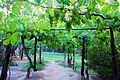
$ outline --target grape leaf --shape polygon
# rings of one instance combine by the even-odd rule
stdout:
[[[19,11],[19,8],[15,5],[17,4],[13,4],[12,12],[17,15],[18,15]]]
[[[8,40],[4,40],[3,43],[3,45],[8,45],[9,43],[9,41]]]

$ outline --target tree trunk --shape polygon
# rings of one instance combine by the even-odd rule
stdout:
[[[40,56],[39,54],[40,61],[40,65],[41,63],[41,42],[40,45]]]
[[[70,61],[69,56],[69,52],[68,54],[67,65],[69,66]]]
[[[79,45],[77,41],[77,54],[79,51]]]
[[[2,60],[4,56],[2,55],[4,55],[6,50],[5,49],[4,47],[3,51],[0,56],[0,68],[2,65]]]
[[[71,52],[70,54],[70,58],[69,63],[69,67],[71,67],[72,57]]]
[[[6,80],[7,76],[7,73],[9,61],[11,50],[11,44],[8,44],[6,47],[6,51],[5,55],[4,64],[2,68],[1,76],[0,80]]]
[[[66,48],[64,44],[64,63],[66,63]]]
[[[0,56],[0,68],[2,65],[2,53]]]
[[[24,37],[22,35],[21,40],[22,38],[22,44],[25,54],[28,59],[30,63],[30,65],[28,69],[27,68],[27,73],[26,78],[29,78],[30,72],[30,70],[33,66],[32,61],[28,54],[27,53],[24,43]]]
[[[36,66],[36,54],[37,48],[36,50],[37,42],[37,38],[35,36],[35,40],[34,51],[34,71],[37,71]]]
[[[15,55],[15,50],[16,50],[18,46],[13,46],[11,49],[11,54],[13,54],[13,56],[17,57],[16,53]]]
[[[22,47],[21,59],[22,61],[23,57],[23,49]]]
[[[86,80],[89,80],[89,76],[88,69],[88,61],[87,61],[86,65],[87,63],[87,69],[85,70],[86,76]],[[86,60],[89,60],[87,58],[88,58],[87,55],[87,48],[86,50]],[[88,46],[87,44],[86,46]]]
[[[113,71],[113,79],[115,80],[117,76],[119,71],[118,67],[116,63],[116,59],[115,50],[114,37],[113,31],[111,27],[110,29],[111,39],[111,43],[112,55],[112,59]]]
[[[81,75],[84,76],[84,64],[85,52],[85,37],[83,37],[83,42],[82,47],[83,45],[82,54],[82,66],[81,71]]]
[[[75,57],[74,59],[75,55],[74,46],[73,44],[73,71],[74,69]]]

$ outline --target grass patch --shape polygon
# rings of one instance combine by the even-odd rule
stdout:
[[[81,67],[81,64],[76,64],[78,65],[74,64],[74,67],[79,68]],[[73,66],[72,67],[73,69]]]
[[[43,55],[42,53],[42,57],[45,59],[52,60],[59,60],[63,61],[64,59],[64,55],[62,54],[48,54],[44,53]]]
[[[42,61],[42,64],[38,63],[40,62],[38,60],[36,63],[36,69],[39,70],[43,70],[45,66],[45,63],[49,63],[49,61]],[[25,67],[24,65],[22,69],[26,71],[30,65],[30,63],[28,61],[25,65],[24,63]],[[34,61],[31,62],[34,64]],[[31,68],[31,70],[32,70],[32,69]]]
[[[61,62],[61,60],[55,60],[55,62]]]
[[[10,60],[8,66],[18,66],[17,63],[14,62]]]
[[[67,67],[66,63],[60,63],[59,65],[64,66],[62,67]],[[77,66],[78,67],[76,67],[76,66],[75,64],[74,67],[75,67],[77,68],[79,68],[82,66],[79,64],[77,64]],[[81,72],[77,70],[75,72],[78,74],[82,73]],[[73,69],[73,66],[71,67],[69,67]]]
[[[66,67],[66,63],[60,63],[59,65]]]
[[[81,72],[77,70],[75,72],[80,75]]]
[[[88,70],[88,74],[91,75],[93,75],[98,74],[96,72]],[[74,71],[78,74],[82,73],[78,70]]]
[[[19,65],[11,60],[9,60],[9,62],[8,66],[17,66]],[[1,64],[2,68],[4,64],[4,58],[2,61],[2,66]]]
[[[51,63],[48,61],[43,61],[43,63]]]
[[[89,74],[92,75],[98,74],[97,73],[93,71],[91,72],[90,70]]]
[[[55,54],[45,53],[40,54],[42,55],[42,58],[49,60],[60,61],[64,61],[64,54]],[[81,56],[75,56],[75,62],[81,64]],[[39,54],[37,54],[37,58],[39,58]],[[66,54],[66,58],[67,60],[67,56]]]

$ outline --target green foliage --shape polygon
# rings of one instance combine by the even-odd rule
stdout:
[[[55,62],[61,62],[61,60],[55,60]]]
[[[36,69],[39,70],[43,70],[45,66],[45,63],[48,63],[48,61],[43,61],[42,59],[42,63],[41,65],[39,61],[36,62]],[[23,70],[27,70],[30,65],[30,63],[28,62],[23,66]],[[31,62],[34,64],[34,61]]]
[[[16,4],[13,4],[13,9],[12,10],[14,14],[18,15],[19,11],[19,7],[16,6]]]
[[[56,0],[57,2],[61,4],[61,3],[69,6],[70,5],[69,0]]]
[[[17,66],[19,65],[14,62],[10,60],[8,66]]]
[[[4,12],[0,12],[0,18],[1,20],[4,15]]]
[[[42,33],[43,32],[42,29],[44,29],[44,28],[49,30],[51,28],[55,28],[57,29],[60,25],[60,28],[66,28],[66,30],[70,32],[71,29],[74,28],[87,28],[91,26],[96,25],[99,29],[101,26],[105,26],[104,17],[111,18],[111,20],[114,20],[114,24],[118,25],[120,16],[119,15],[119,9],[118,11],[119,2],[117,1],[113,2],[108,4],[105,0],[95,0],[91,1],[87,0],[81,0],[77,1],[73,0],[55,0],[54,2],[51,0],[48,1],[44,0],[34,0],[34,2],[31,2],[24,0],[17,1],[13,2],[9,0],[6,1],[4,0],[1,3],[0,1],[0,6],[2,9],[6,7],[6,11],[9,13],[3,12],[1,9],[0,14],[0,22],[2,26],[2,33],[7,35],[9,31],[10,32],[18,32],[15,39],[12,42],[12,39],[6,40],[4,41],[4,45],[6,45],[9,43],[15,44],[16,40],[22,35],[26,35],[27,38],[29,38],[32,33],[35,35],[39,35],[39,29]],[[103,6],[101,10],[99,7],[97,7],[95,6],[100,3],[100,7]],[[37,7],[38,8],[34,8],[30,6],[33,5]],[[98,15],[98,16],[95,14],[100,14],[104,16],[102,17]],[[67,17],[66,19],[66,14],[68,14]],[[93,14],[94,12],[95,16],[91,14]],[[67,18],[69,18],[68,22],[67,19]],[[63,25],[67,24],[66,25],[66,26]],[[45,34],[47,33],[45,32],[44,32]],[[36,4],[37,3],[39,4]]]
[[[111,49],[110,50],[109,39],[109,32],[105,31],[83,31],[79,32],[75,31],[71,31],[73,27],[74,28],[96,28],[101,29],[101,27],[108,27],[116,25],[119,27],[114,30],[115,31],[120,32],[119,25],[120,25],[119,21],[120,19],[119,6],[119,2],[117,1],[111,1],[111,3],[106,2],[106,0],[91,0],[93,1],[87,0],[54,0],[56,1],[50,0],[34,0],[34,2],[30,2],[27,0],[21,0],[17,1],[17,0],[13,1],[9,0],[1,0],[0,3],[0,35],[6,35],[2,37],[0,37],[0,41],[3,42],[3,45],[6,45],[10,43],[13,45],[19,40],[22,35],[25,35],[28,40],[32,34],[36,35],[36,36],[39,42],[40,40],[42,44],[46,44],[46,46],[51,48],[60,47],[61,50],[63,48],[63,44],[67,45],[67,54],[68,52],[68,47],[70,48],[69,50],[71,54],[73,52],[72,48],[72,44],[77,45],[75,44],[79,43],[80,49],[82,49],[82,46],[80,46],[82,43],[82,37],[84,36],[88,36],[90,37],[86,39],[91,39],[96,41],[90,42],[89,41],[90,47],[89,45],[90,52],[91,50],[89,57],[91,65],[94,69],[97,69],[97,72],[103,77],[111,77],[111,69],[109,71],[109,66],[111,67],[110,63],[111,61],[111,56],[109,53]],[[30,55],[34,53],[34,40],[30,40],[30,41],[25,40],[25,45],[27,48],[31,48],[30,52],[31,54]],[[119,39],[115,40],[116,48],[118,53],[120,53],[120,46]],[[62,33],[63,32],[53,31],[48,30],[52,28],[57,29],[61,28],[67,30]],[[94,65],[94,62],[97,62],[97,58],[101,58],[98,61],[102,67]],[[44,56],[44,54],[42,55],[45,57],[51,57],[51,59],[57,59],[56,54],[54,57],[49,55],[48,56]],[[101,63],[102,62],[100,61],[105,59],[102,57],[106,57],[106,58],[105,62]],[[106,71],[107,72],[103,73],[99,70],[104,70],[105,69]],[[100,39],[93,39],[93,36],[98,36],[96,37]],[[61,55],[59,58],[63,59],[63,54],[61,58]],[[44,32],[43,29],[48,29]],[[99,8],[97,4],[101,4],[99,6]],[[108,67],[104,68],[104,65]],[[108,71],[110,74],[107,74]],[[108,60],[108,64],[107,62],[106,60]],[[69,19],[69,20],[66,19],[70,18]],[[66,43],[69,42],[69,44]],[[38,35],[41,34],[43,35]]]
[[[93,67],[93,71],[94,69],[100,76],[103,80],[111,80],[112,78],[112,71],[113,73],[112,68],[112,63],[111,65],[112,61],[110,60],[112,60],[110,55],[108,56],[106,56],[102,54],[103,55],[98,54],[98,51],[96,56],[96,54],[90,54],[89,61],[89,65],[92,69]],[[96,62],[97,60],[97,64]],[[94,49],[95,49],[95,48],[94,47]],[[104,57],[105,57],[105,58],[104,59]],[[99,59],[99,60],[98,61],[98,59]]]
[[[51,63],[48,61],[44,60],[43,63]]]
[[[72,22],[68,21],[66,23],[66,29],[69,33],[72,28],[71,23]]]
[[[81,64],[76,64],[78,65],[74,64],[74,68],[75,67],[77,68],[81,68]],[[73,67],[73,66],[71,67],[72,69]]]
[[[76,69],[76,73],[80,75],[81,72],[77,70]]]
[[[59,17],[60,13],[59,10],[54,10],[54,15],[56,23],[59,19]]]
[[[41,55],[43,56],[42,57],[45,59],[49,59],[56,60],[62,60],[60,61],[64,60],[64,57],[63,56],[65,55],[61,54],[50,54],[45,53]],[[38,56],[39,56],[39,55],[38,54]]]
[[[50,13],[49,16],[51,26],[52,28],[53,22],[53,17]]]
[[[11,36],[11,33],[8,33],[7,35],[8,39],[3,41],[3,45],[6,45],[10,43],[12,44],[16,44],[15,43],[17,40],[17,36],[16,38],[17,34],[18,33],[13,33]]]
[[[8,66],[18,66],[18,64],[11,60],[9,60],[9,62]],[[4,59],[2,59],[2,67],[4,63]]]
[[[64,59],[64,54],[52,54],[48,53],[50,54],[44,53],[43,52],[42,57],[45,59],[57,61],[63,61]],[[75,56],[75,59],[76,63],[80,63],[81,65],[81,56]],[[36,56],[39,57],[39,55]],[[66,59],[67,59],[67,58],[66,57]]]
[[[102,36],[100,37],[100,34],[98,35],[99,37],[95,38],[94,40],[90,41],[89,45],[90,45],[92,46],[88,48],[88,54],[89,52],[88,57],[88,63],[91,68],[100,75],[100,77],[104,80],[112,80],[113,76],[112,61],[112,57],[110,45],[110,39],[111,38]],[[115,35],[119,34],[117,33],[114,35],[118,38],[115,38],[115,42],[116,42],[118,43],[117,46],[119,43],[120,42],[116,40],[120,38],[119,37]],[[117,63],[119,67],[120,66],[119,59],[118,57],[118,60],[116,56],[117,61],[119,62]],[[118,48],[117,48],[118,50],[120,49]],[[118,55],[120,54],[118,53],[117,53]]]
[[[79,15],[78,9],[75,7],[73,10],[72,14],[71,18],[72,16],[72,21],[73,25],[80,25],[80,21],[81,17]],[[76,16],[77,16],[77,17],[76,18]]]
[[[66,67],[67,67],[66,64],[67,63],[60,63],[59,65]]]
[[[38,1],[36,2],[40,4],[41,0],[36,0],[34,1]]]

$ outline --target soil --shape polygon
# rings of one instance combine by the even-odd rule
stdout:
[[[80,78],[82,77],[81,76],[77,74],[77,73],[72,70],[72,68],[64,67],[59,65],[60,62],[56,62],[52,60],[48,60],[50,61],[50,63],[46,63],[46,65],[44,69],[44,70],[39,71],[35,72],[31,71],[30,78],[25,79],[27,78],[26,77],[27,72],[23,70],[22,69],[23,65],[29,60],[25,57],[24,56],[23,60],[18,59],[20,58],[15,58],[14,60],[18,65],[19,66],[15,66],[9,67],[8,71],[8,75],[7,80],[10,80],[8,79],[12,80],[84,80]],[[98,79],[88,79],[91,80],[100,80]],[[1,69],[3,68],[0,68],[0,72],[1,74]]]
[[[50,63],[47,63],[44,70],[39,71],[35,72],[31,71],[31,74],[29,79],[26,79],[26,76],[27,72],[23,70],[22,71],[23,63],[26,63],[28,61],[26,57],[24,57],[22,61],[19,59],[14,59],[14,61],[20,66],[13,66],[9,67],[8,71],[8,75],[7,80],[9,80],[9,74],[10,76],[10,80],[79,80],[79,75],[72,70],[71,68],[66,68],[61,66],[57,63],[53,61],[50,61]],[[3,68],[0,68],[0,72],[1,74],[1,69]]]

